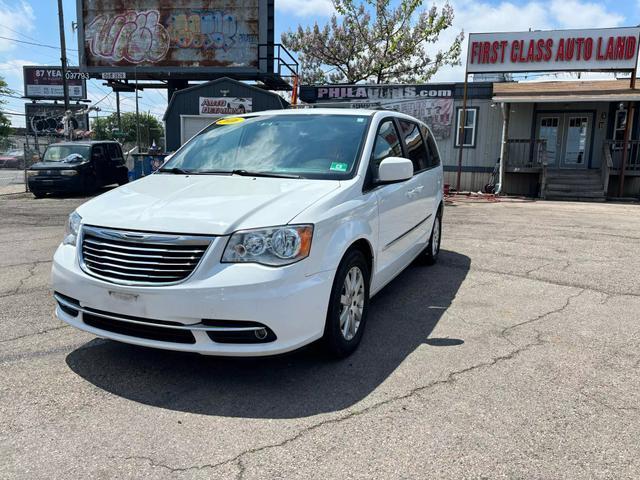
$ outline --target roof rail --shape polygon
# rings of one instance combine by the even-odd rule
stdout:
[[[287,108],[292,109],[301,109],[324,108],[331,108],[354,109],[361,108],[371,110],[387,110],[396,111],[396,109],[384,106],[379,102],[367,102],[362,104],[349,102],[319,102],[317,103],[310,103],[291,105]]]

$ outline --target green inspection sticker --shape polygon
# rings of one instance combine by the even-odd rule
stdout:
[[[349,166],[347,163],[333,162],[332,161],[330,168],[331,171],[346,172],[347,172]]]

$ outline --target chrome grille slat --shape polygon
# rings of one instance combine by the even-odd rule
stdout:
[[[104,246],[111,248],[119,248],[127,250],[140,251],[166,252],[173,253],[203,253],[205,249],[195,249],[191,250],[181,249],[164,249],[158,248],[154,245],[148,247],[144,247],[122,246],[118,244],[111,244],[103,242],[98,242],[94,240],[90,239],[85,239],[86,242],[90,244]]]
[[[140,267],[128,267],[106,262],[91,260],[85,257],[85,261],[99,266],[104,266],[127,270],[149,272],[161,272],[165,273],[182,272],[189,272],[193,269],[159,269]]]
[[[90,260],[86,257],[94,257],[99,260],[101,259],[122,262],[129,264],[155,265],[178,266],[187,266],[194,267],[198,262],[174,262],[144,261],[125,259],[113,257],[105,255],[101,256],[86,251],[84,252],[85,260],[86,261]],[[183,260],[181,258],[176,260]]]
[[[146,285],[153,286],[179,283],[189,277],[196,269],[208,248],[213,241],[214,237],[136,232],[89,226],[82,227],[81,240],[81,265],[86,272],[109,282],[131,285]]]
[[[141,254],[135,254],[119,252],[108,249],[100,249],[84,245],[84,249],[100,253],[106,253],[112,255],[116,255],[120,256],[129,257],[139,258]],[[182,260],[188,260],[190,259],[197,260],[198,257],[192,255],[190,256],[184,256],[172,257],[164,255],[150,255],[144,254],[145,258],[175,259]]]

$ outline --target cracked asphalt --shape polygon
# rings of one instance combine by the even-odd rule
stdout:
[[[69,478],[373,479],[640,479],[640,207],[636,205],[536,202],[456,203],[446,208],[442,257],[435,267],[412,266],[373,299],[366,334],[358,353],[343,361],[329,361],[314,347],[289,355],[266,359],[224,359],[149,350],[95,338],[56,321],[48,285],[51,256],[61,239],[66,216],[84,200],[80,198],[35,200],[28,195],[0,196],[0,478]]]

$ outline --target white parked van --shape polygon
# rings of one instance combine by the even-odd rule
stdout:
[[[441,232],[443,172],[436,144],[428,127],[409,116],[390,111],[311,109],[265,112],[222,118],[195,136],[152,175],[109,192],[87,202],[70,215],[64,239],[54,256],[52,279],[59,319],[95,335],[131,344],[216,355],[250,356],[283,353],[321,339],[333,355],[344,356],[355,350],[364,333],[370,298],[419,256],[429,265],[438,259]]]

